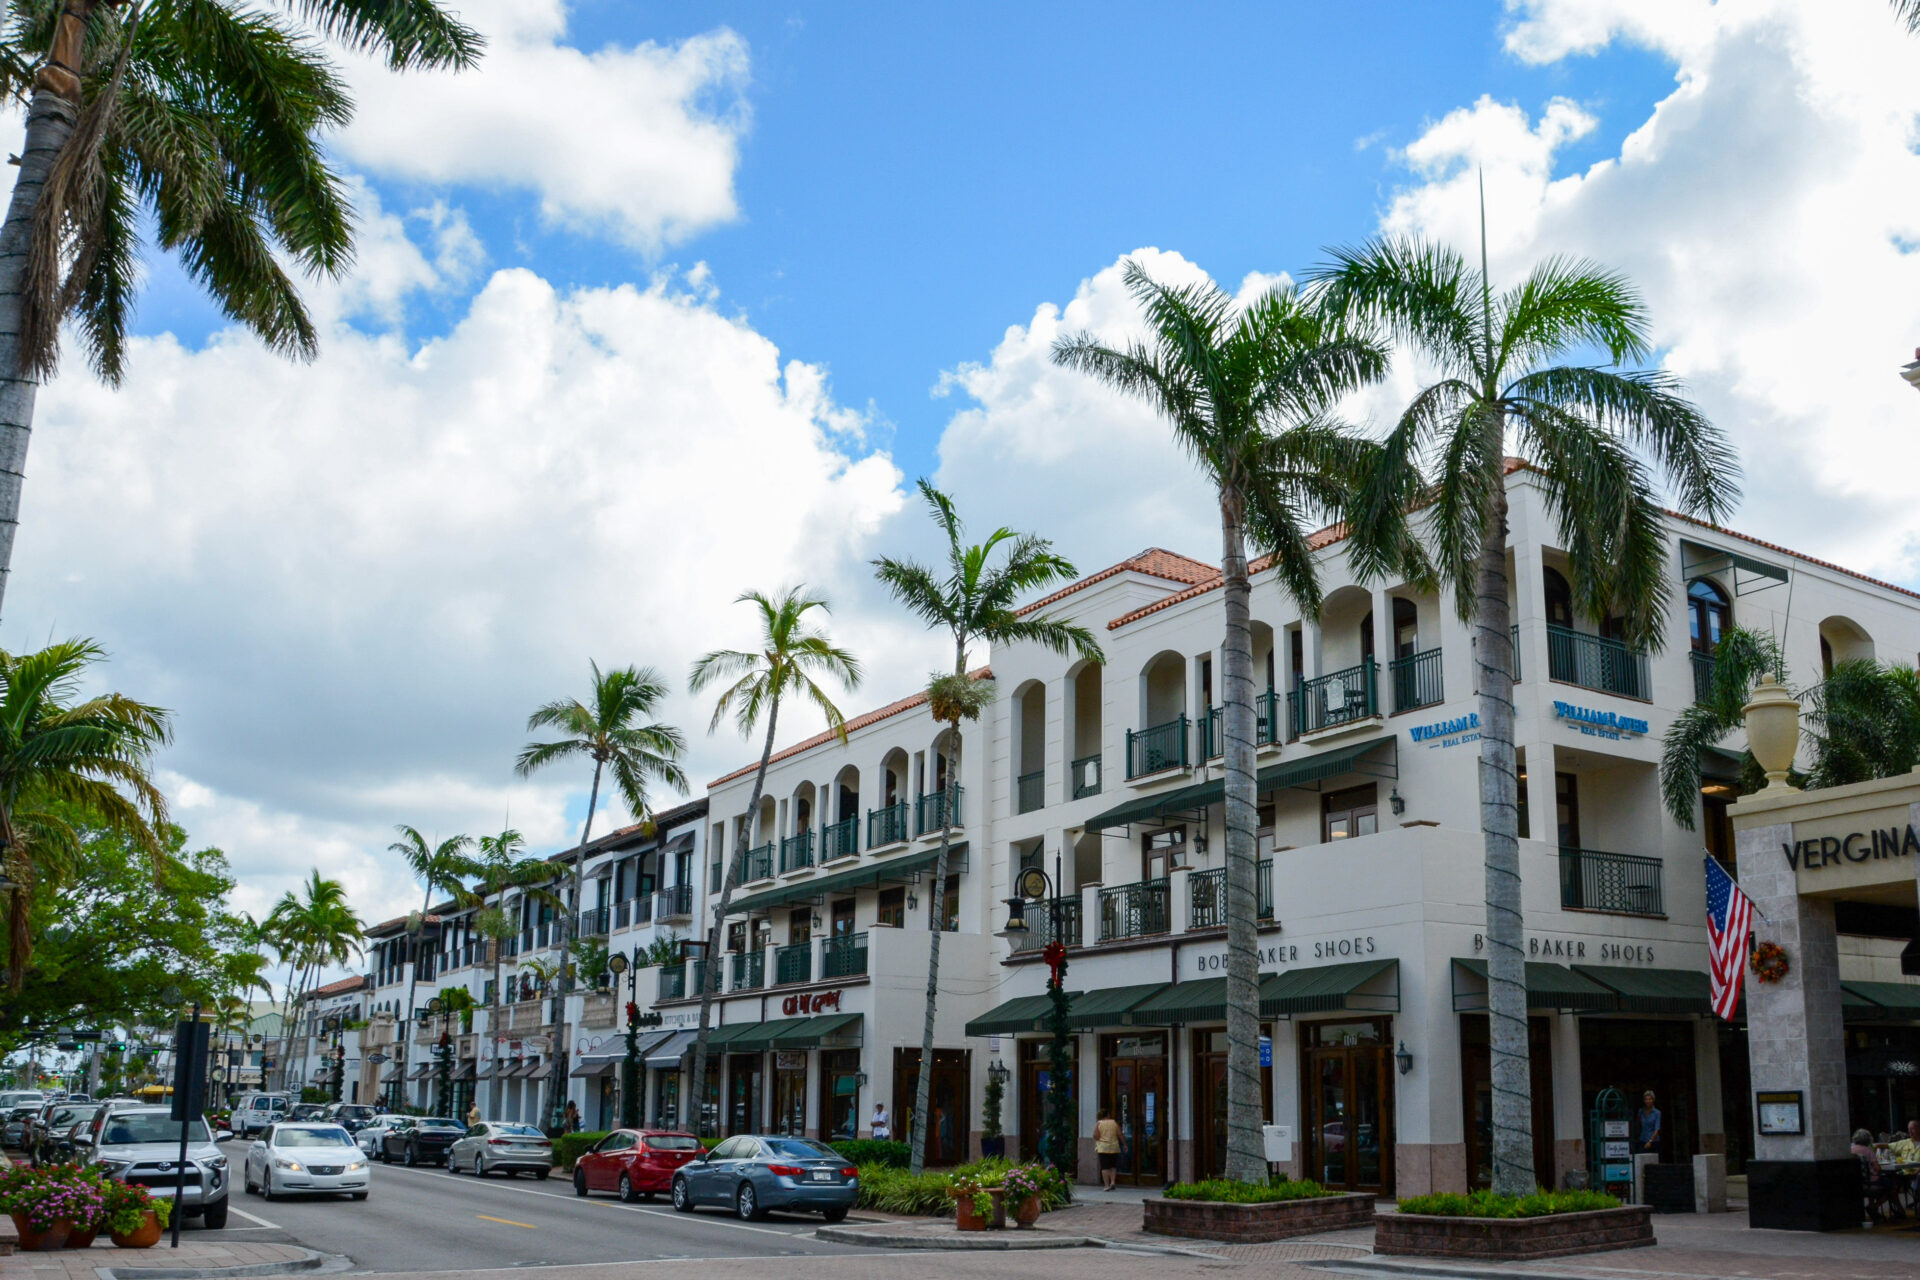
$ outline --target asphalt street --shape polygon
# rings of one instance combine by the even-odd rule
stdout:
[[[481,1179],[440,1170],[374,1163],[368,1200],[326,1197],[265,1200],[234,1190],[226,1229],[203,1231],[190,1219],[183,1230],[197,1240],[290,1243],[351,1258],[357,1270],[380,1272],[464,1271],[516,1267],[727,1258],[773,1258],[846,1254],[850,1247],[813,1240],[819,1216],[773,1214],[760,1222],[744,1223],[714,1208],[683,1216],[666,1203],[625,1205],[609,1194],[579,1199],[560,1172],[543,1183],[527,1175]],[[225,1144],[237,1178],[247,1143]]]

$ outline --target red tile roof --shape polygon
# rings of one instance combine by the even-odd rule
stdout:
[[[849,734],[928,702],[927,694],[923,691],[847,720],[844,727]],[[772,754],[769,764],[781,761],[835,740],[837,735],[830,731],[826,731]],[[757,762],[731,772],[709,783],[709,788],[716,787],[751,773],[759,766]],[[969,673],[972,679],[992,679],[991,668],[983,666]]]
[[[338,995],[363,988],[370,983],[366,975],[355,975],[314,989],[309,994],[309,999]]]
[[[1187,584],[1198,583],[1218,574],[1217,567],[1186,556],[1159,548],[1148,548],[1142,552],[1096,573],[1081,579],[1050,595],[1021,608],[1017,612],[1023,616],[1043,608],[1079,591],[1123,572],[1135,572]]]

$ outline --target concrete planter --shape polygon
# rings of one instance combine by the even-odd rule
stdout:
[[[1491,1219],[1384,1213],[1375,1220],[1375,1254],[1462,1258],[1490,1261],[1527,1261],[1655,1244],[1649,1206],[1637,1205],[1602,1210],[1517,1219]]]
[[[1251,1204],[1191,1200],[1153,1199],[1145,1200],[1143,1230],[1150,1233],[1234,1243],[1259,1243],[1322,1232],[1366,1226],[1374,1221],[1374,1196],[1355,1193],[1307,1199]]]

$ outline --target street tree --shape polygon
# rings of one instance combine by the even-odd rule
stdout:
[[[1043,613],[1022,613],[1020,599],[1076,577],[1076,569],[1038,535],[998,528],[982,543],[964,544],[964,525],[951,498],[922,477],[917,487],[946,544],[946,562],[938,571],[909,560],[882,557],[872,562],[877,578],[900,605],[932,629],[945,632],[952,645],[953,669],[932,675],[927,691],[931,717],[948,727],[935,771],[944,763],[944,786],[937,782],[940,837],[929,904],[930,946],[920,1063],[912,1119],[910,1168],[916,1175],[924,1169],[930,1107],[934,1036],[942,937],[946,928],[946,892],[952,832],[960,803],[961,725],[978,719],[993,697],[993,682],[968,672],[968,652],[975,645],[1036,644],[1050,652],[1098,664],[1104,656],[1089,629]]]
[[[365,926],[350,906],[345,886],[338,880],[321,876],[316,867],[296,893],[288,890],[269,914],[268,923],[291,953],[298,976],[283,1023],[283,1048],[280,1056],[283,1078],[291,1088],[294,1077],[291,1058],[291,1042],[300,1024],[309,991],[325,968],[345,965],[360,949]],[[304,1072],[305,1054],[301,1059]]]
[[[470,898],[465,884],[478,874],[479,869],[471,855],[475,843],[471,837],[460,833],[433,844],[416,828],[407,824],[395,824],[401,839],[389,844],[389,851],[400,856],[413,876],[423,887],[423,903],[418,913],[410,913],[407,932],[409,972],[407,1014],[403,1035],[410,1035],[415,1020],[421,945],[432,902],[436,895],[445,895],[459,905]]]
[[[497,1037],[503,993],[501,974],[504,944],[518,932],[515,923],[505,912],[506,893],[517,890],[521,895],[558,906],[560,899],[548,887],[557,875],[554,867],[543,859],[523,855],[526,841],[517,830],[507,829],[497,834],[478,838],[473,890],[485,907],[478,915],[475,928],[489,941],[493,973],[493,993],[489,1011],[489,1033]]]

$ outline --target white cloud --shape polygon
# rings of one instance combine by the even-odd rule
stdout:
[[[553,225],[610,236],[650,252],[737,217],[734,175],[749,113],[743,94],[750,72],[745,40],[724,28],[667,45],[650,42],[585,51],[567,44],[567,4],[562,0],[464,0],[461,17],[487,37],[489,44],[477,69],[461,73],[419,72],[397,75],[373,58],[348,59],[357,115],[337,141],[348,161],[385,178],[535,192],[545,218]]]

